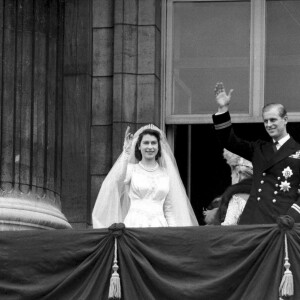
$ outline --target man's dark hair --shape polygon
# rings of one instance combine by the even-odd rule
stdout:
[[[155,136],[158,142],[158,152],[156,156],[155,157],[156,160],[161,157],[161,147],[160,138],[160,134],[158,131],[151,129],[146,129],[139,135],[135,148],[135,156],[138,161],[141,161],[142,159],[142,155],[140,150],[139,149],[143,136],[148,134],[149,135]]]
[[[265,105],[264,106],[262,109],[262,113],[263,113],[274,107],[276,107],[278,110],[279,116],[282,118],[286,116],[287,114],[286,108],[281,104],[277,103],[269,103]]]

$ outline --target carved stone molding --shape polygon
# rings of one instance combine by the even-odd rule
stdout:
[[[41,229],[70,229],[71,226],[59,208],[52,205],[53,199],[50,199],[46,194],[42,197],[30,192],[25,194],[15,190],[9,192],[1,190],[0,193],[0,230],[18,230]]]

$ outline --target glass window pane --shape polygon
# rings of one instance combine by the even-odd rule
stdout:
[[[173,66],[172,81],[173,87],[172,104],[172,114],[210,114],[216,111],[216,104],[214,100],[213,89],[217,81],[223,81],[226,87],[235,89],[234,96],[235,102],[231,109],[233,113],[241,112],[248,113],[249,109],[250,37],[250,15],[251,11],[250,2],[174,2],[173,19]]]
[[[286,106],[288,111],[299,112],[300,110],[299,92],[300,76],[300,1],[267,1],[267,25],[266,62],[266,69],[265,102],[279,102]]]

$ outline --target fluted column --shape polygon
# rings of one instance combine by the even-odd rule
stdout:
[[[62,213],[60,197],[61,191],[62,119],[62,84],[63,24],[64,2],[59,0],[9,0],[1,1],[0,14],[0,38],[2,46],[0,50],[0,88],[1,92],[0,121],[0,132],[1,136],[0,145],[0,230],[47,229],[70,228],[70,225]]]

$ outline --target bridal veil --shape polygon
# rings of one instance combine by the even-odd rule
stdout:
[[[168,143],[165,134],[158,128],[151,124],[141,128],[134,134],[129,154],[125,151],[122,152],[103,182],[96,201],[92,214],[93,224],[93,228],[98,228],[109,227],[111,224],[123,222],[128,211],[130,204],[128,197],[128,192],[129,186],[124,183],[128,163],[139,163],[135,157],[135,147],[140,133],[147,129],[157,130],[160,134],[161,152],[161,156],[158,160],[159,165],[165,169],[170,179],[170,189],[167,197],[171,200],[173,213],[176,224],[176,226],[197,226],[198,224],[197,220],[188,198],[177,167],[176,161]]]

